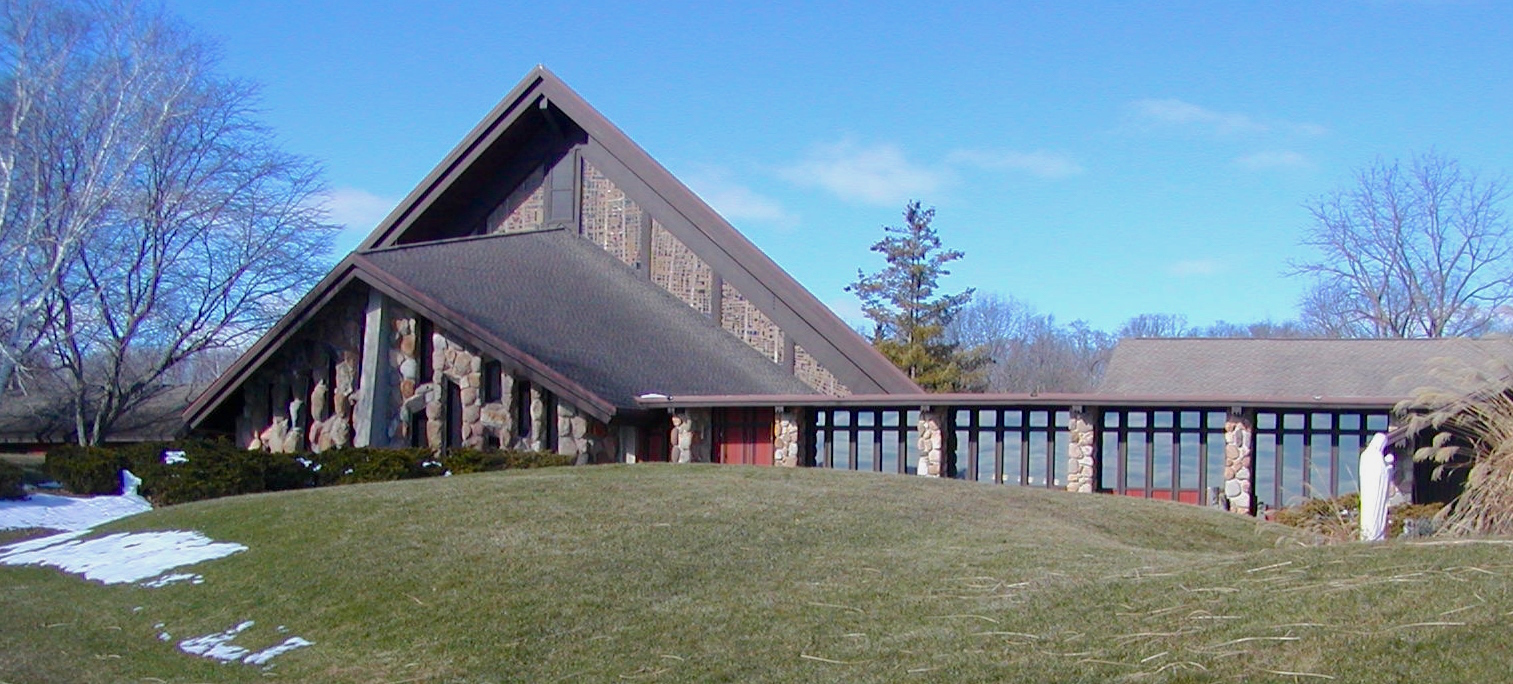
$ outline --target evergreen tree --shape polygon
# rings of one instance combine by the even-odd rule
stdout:
[[[883,269],[869,275],[858,269],[858,279],[846,289],[860,297],[865,315],[874,323],[873,345],[924,389],[931,392],[980,391],[984,383],[982,370],[987,361],[986,356],[976,350],[964,351],[957,345],[946,340],[945,331],[952,319],[970,300],[974,291],[970,288],[954,295],[937,293],[939,278],[950,273],[944,266],[964,256],[961,251],[943,249],[940,239],[930,224],[935,214],[934,208],[923,209],[917,200],[906,204],[903,226],[884,226],[886,236],[870,248],[883,255],[888,264]]]

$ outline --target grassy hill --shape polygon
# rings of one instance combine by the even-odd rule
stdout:
[[[206,581],[158,588],[97,584],[41,567],[0,567],[0,682],[268,681],[404,682],[583,681],[1135,681],[1494,681],[1507,677],[1513,547],[1498,543],[1309,547],[1284,529],[1185,505],[896,476],[771,468],[642,465],[547,469],[238,497],[158,510],[111,524],[102,531],[189,529],[250,549],[193,567]],[[173,645],[180,639],[222,631],[248,620],[256,622],[236,642],[257,650],[296,634],[316,644],[279,656],[269,669],[189,657]]]

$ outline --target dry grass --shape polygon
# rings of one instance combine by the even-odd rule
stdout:
[[[38,568],[0,568],[6,611],[0,641],[0,680],[49,682],[200,681],[466,682],[523,681],[939,682],[994,681],[1496,681],[1509,670],[1501,643],[1513,604],[1513,546],[1502,544],[1304,546],[1284,528],[1193,506],[898,476],[715,466],[633,466],[506,473],[241,497],[166,509],[117,523],[112,529],[193,528],[251,550],[194,568],[207,582],[159,589],[104,587]],[[183,655],[156,639],[153,625],[163,622],[176,637],[215,632],[244,619],[257,619],[247,646],[277,639],[277,624],[317,643],[279,658],[271,670],[220,665]]]
[[[1407,426],[1411,432],[1430,432],[1434,435],[1430,444],[1417,450],[1415,460],[1438,463],[1434,477],[1441,477],[1447,468],[1469,466],[1465,487],[1455,502],[1441,514],[1440,533],[1453,536],[1513,534],[1513,368],[1503,361],[1495,361],[1485,368],[1479,369],[1446,361],[1438,371],[1443,386],[1419,390],[1414,398],[1399,404],[1397,411],[1411,416]]]

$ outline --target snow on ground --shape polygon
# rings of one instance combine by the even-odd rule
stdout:
[[[247,620],[225,631],[179,641],[178,648],[187,653],[229,662],[238,661],[253,665],[266,665],[274,656],[302,647],[314,644],[300,637],[290,637],[281,643],[258,652],[252,652],[248,649],[231,643],[239,634],[254,625],[254,621]],[[172,638],[166,633],[160,633],[159,638],[166,641]]]
[[[68,531],[86,530],[103,523],[150,510],[152,506],[145,499],[135,494],[127,494],[119,496],[69,497],[37,493],[24,500],[0,500],[0,529],[46,528]]]
[[[135,492],[140,480],[123,470],[124,495],[80,498],[35,493],[22,501],[0,501],[0,529],[50,528],[64,531],[57,534],[0,546],[0,565],[38,565],[52,567],[106,584],[137,583],[146,588],[158,588],[177,583],[202,584],[205,578],[195,573],[169,573],[175,569],[247,550],[245,545],[215,541],[198,532],[173,530],[113,534],[93,539],[82,539],[97,525],[150,510],[152,506]],[[257,652],[230,643],[255,622],[248,620],[226,631],[180,641],[178,647],[187,654],[265,667],[276,656],[314,643],[295,635],[276,645]],[[163,642],[172,639],[165,631],[158,635]]]
[[[149,579],[176,568],[227,556],[247,549],[241,544],[214,541],[198,532],[173,530],[114,534],[95,539],[78,540],[82,532],[71,532],[27,541],[0,548],[0,565],[40,565],[53,567],[107,584],[130,583]]]

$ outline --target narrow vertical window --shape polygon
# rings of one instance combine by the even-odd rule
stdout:
[[[514,389],[513,404],[515,415],[515,422],[517,435],[522,438],[529,438],[531,434],[531,382],[521,379],[515,383]]]
[[[445,440],[442,448],[447,449],[461,448],[463,442],[462,431],[462,422],[463,410],[460,386],[450,380],[444,381],[446,395],[445,412],[445,420],[446,430],[444,434]]]
[[[482,365],[482,396],[483,403],[494,403],[502,400],[502,368],[499,361],[490,361]]]

